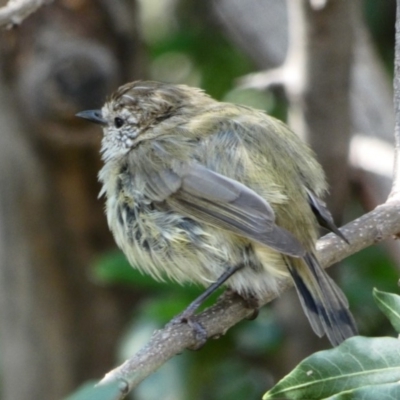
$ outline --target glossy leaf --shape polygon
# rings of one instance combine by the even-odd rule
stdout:
[[[323,399],[346,391],[371,385],[376,385],[400,381],[400,341],[396,339],[387,337],[383,338],[374,338],[354,337],[347,340],[337,347],[333,349],[319,352],[312,355],[300,363],[295,369],[264,395],[263,399]]]
[[[400,333],[400,296],[392,293],[383,292],[378,290],[374,288],[373,292],[374,298],[377,304],[380,309],[387,317],[390,321],[397,333]]]
[[[340,394],[329,397],[329,400],[389,400],[396,400],[400,399],[400,384],[396,382],[397,383],[379,384],[381,385],[366,386],[353,390],[342,392]]]

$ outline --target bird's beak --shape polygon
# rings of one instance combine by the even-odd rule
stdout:
[[[88,110],[77,113],[76,116],[81,118],[86,119],[94,123],[102,125],[106,125],[106,120],[103,118],[101,110]]]

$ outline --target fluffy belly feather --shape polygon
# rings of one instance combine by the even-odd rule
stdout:
[[[287,276],[287,269],[280,254],[271,249],[212,226],[199,223],[172,211],[158,210],[154,209],[151,204],[129,205],[109,196],[107,203],[107,210],[108,222],[117,243],[133,266],[159,280],[167,278],[183,283],[187,281],[196,282],[204,286],[208,286],[219,278],[228,267],[242,264],[243,268],[232,276],[225,285],[241,294],[260,296],[267,292],[276,291],[279,281],[283,276]]]

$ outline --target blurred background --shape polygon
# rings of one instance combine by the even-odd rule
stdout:
[[[155,329],[160,328],[197,296],[203,289],[189,285],[182,287],[170,282],[158,283],[132,269],[115,246],[103,214],[104,199],[98,199],[98,184],[100,129],[73,117],[79,111],[100,107],[110,93],[121,84],[134,79],[149,79],[199,86],[216,99],[253,106],[288,122],[293,129],[311,143],[327,173],[331,189],[327,201],[339,225],[357,218],[385,200],[390,190],[393,155],[392,135],[393,127],[392,84],[394,47],[395,0],[341,0],[206,0],[58,0],[38,10],[20,25],[0,32],[0,400],[63,399],[88,381],[99,378],[145,344]],[[330,346],[325,339],[318,339],[311,331],[294,293],[287,292],[263,310],[255,321],[243,321],[218,340],[210,341],[198,352],[184,351],[136,388],[129,398],[137,400],[168,399],[181,400],[260,399],[263,393],[307,355]],[[393,240],[360,251],[329,271],[347,294],[362,336],[395,335],[392,329],[372,300],[372,288],[398,292],[400,248]]]

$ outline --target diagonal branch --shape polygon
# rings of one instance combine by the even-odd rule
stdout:
[[[198,345],[191,329],[186,323],[177,325],[168,325],[164,328],[155,332],[147,345],[124,363],[107,374],[100,384],[107,384],[116,381],[120,383],[121,395],[118,399],[123,399],[127,393],[171,358],[188,348]],[[318,241],[318,255],[322,265],[326,267],[360,250],[397,234],[400,230],[400,201],[393,198],[371,212],[348,224],[342,229],[351,244],[347,245],[333,234],[326,235]],[[225,334],[227,330],[252,313],[252,310],[248,309],[241,298],[221,296],[217,303],[197,316],[197,320],[203,325],[207,332],[209,338],[218,337]],[[281,283],[279,293],[283,292],[292,286],[291,280],[287,279]],[[275,299],[277,295],[271,294],[262,299],[260,303],[265,304]]]
[[[11,27],[19,24],[26,18],[31,14],[44,5],[49,3],[53,0],[9,0],[6,6],[0,8],[0,28],[5,27]]]

